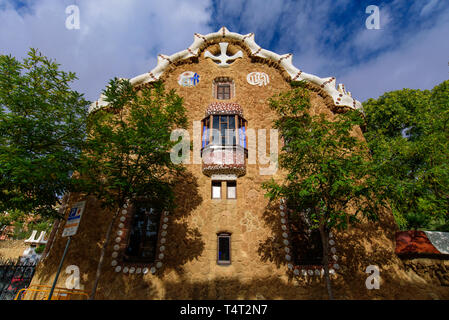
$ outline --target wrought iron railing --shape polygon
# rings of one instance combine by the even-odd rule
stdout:
[[[13,259],[9,259],[5,260],[0,258],[0,300],[13,300],[17,294],[19,290],[28,287],[31,282],[33,276],[36,268],[37,261],[21,258]]]

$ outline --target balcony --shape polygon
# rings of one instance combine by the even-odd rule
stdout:
[[[238,177],[246,174],[245,156],[247,155],[247,139],[246,134],[247,122],[243,117],[243,111],[239,104],[233,103],[216,102],[209,105],[206,111],[206,116],[202,121],[202,146],[201,153],[203,161],[202,171],[207,176],[211,176],[215,174],[232,174]]]

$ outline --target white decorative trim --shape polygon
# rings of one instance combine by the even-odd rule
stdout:
[[[220,42],[219,44],[221,53],[217,56],[212,55],[208,50],[205,51],[204,56],[205,58],[209,58],[213,60],[214,62],[217,61],[221,61],[218,64],[219,67],[228,67],[238,58],[243,58],[243,52],[240,50],[235,54],[232,56],[228,56],[227,53],[227,48],[229,44],[230,43],[224,42]],[[229,60],[233,61],[231,63],[227,63],[227,61],[231,61]]]
[[[163,224],[160,229],[160,243],[158,249],[159,255],[159,259],[157,259],[151,264],[151,268],[150,270],[152,274],[156,273],[155,265],[158,269],[164,265],[160,260],[164,259],[164,254],[161,252],[165,251],[166,247],[165,247],[167,231],[169,218],[168,219],[169,213],[168,211],[164,211],[161,215],[161,221]],[[118,262],[115,258],[119,257],[118,256],[118,252],[116,252],[120,250],[120,245],[116,244],[113,248],[112,258],[115,259],[111,263],[112,267],[115,267],[115,272],[120,272],[121,270],[125,273],[133,274],[134,272],[137,274],[143,273],[144,274],[148,273],[149,269],[147,268],[142,269],[141,267],[129,265],[127,266],[117,266]],[[117,235],[120,235],[115,240],[118,244],[123,240],[121,236],[125,233],[123,230],[126,226],[122,223],[118,223],[118,228]],[[119,219],[123,223],[126,219],[125,215],[128,214],[128,210],[123,210],[122,212],[123,216]]]
[[[263,49],[255,43],[254,33],[243,35],[236,33],[230,32],[223,26],[219,31],[206,35],[194,34],[194,41],[190,47],[185,50],[176,53],[170,56],[159,55],[158,58],[157,66],[149,72],[142,74],[131,79],[130,81],[132,85],[136,86],[152,82],[158,80],[171,64],[176,62],[194,57],[198,57],[199,49],[207,42],[217,39],[223,40],[227,39],[244,43],[249,48],[252,57],[258,57],[267,59],[280,65],[288,74],[292,80],[299,81],[304,80],[318,85],[332,97],[336,106],[345,106],[363,111],[361,103],[353,98],[350,92],[346,91],[343,84],[339,84],[337,89],[335,77],[322,78],[303,72],[295,67],[292,63],[292,54],[280,55],[271,51]],[[90,112],[107,105],[103,93],[98,101],[91,104],[89,111]]]
[[[211,176],[211,180],[229,181],[232,181],[237,180],[237,175],[233,174],[212,174]]]
[[[424,231],[424,232],[431,243],[435,248],[443,254],[449,254],[449,232],[429,231]]]

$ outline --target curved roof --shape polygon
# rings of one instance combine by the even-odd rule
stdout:
[[[350,92],[346,91],[343,84],[339,84],[336,88],[336,77],[323,78],[303,72],[295,67],[292,63],[292,54],[280,55],[268,50],[262,48],[256,44],[254,32],[246,35],[231,32],[223,26],[219,31],[205,35],[194,33],[194,41],[187,49],[168,56],[162,54],[158,55],[158,59],[157,66],[149,72],[140,75],[130,79],[131,84],[136,86],[155,81],[159,79],[168,67],[169,65],[181,60],[199,56],[201,47],[211,41],[217,39],[223,40],[228,39],[245,44],[251,52],[250,56],[264,58],[280,65],[288,74],[291,80],[299,81],[304,80],[315,84],[319,86],[332,97],[336,106],[346,106],[355,109],[363,110],[361,103],[353,98]],[[107,105],[107,104],[100,95],[100,99],[92,104],[89,109],[89,112]]]
[[[243,110],[241,106],[237,103],[233,102],[213,102],[206,108],[205,115],[206,117],[210,115],[221,114],[237,114],[243,117]]]

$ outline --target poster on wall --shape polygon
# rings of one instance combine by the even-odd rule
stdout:
[[[63,231],[62,236],[65,237],[72,236],[76,234],[79,225],[85,206],[86,201],[82,201],[74,204],[74,206],[70,209],[66,224]]]

